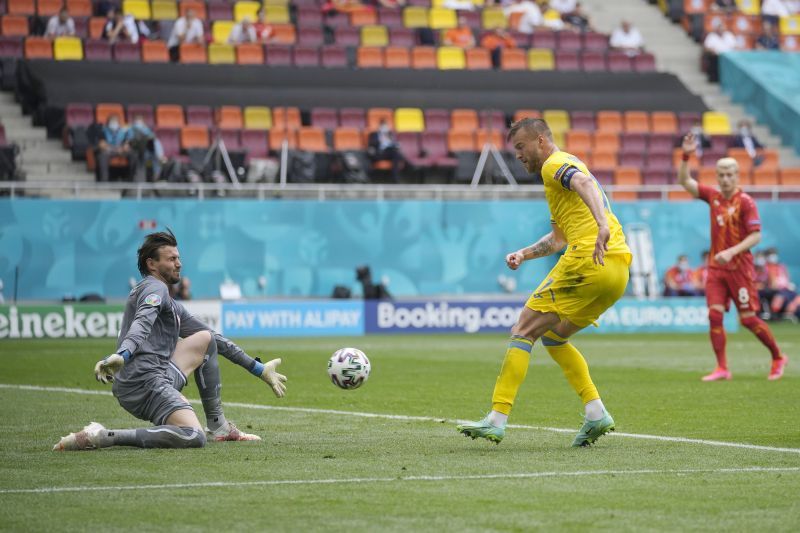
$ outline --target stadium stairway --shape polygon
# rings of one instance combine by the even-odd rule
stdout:
[[[675,74],[689,90],[700,96],[711,110],[722,112],[728,115],[733,129],[739,120],[746,118],[752,122],[754,135],[767,147],[778,149],[781,167],[800,167],[800,156],[790,147],[784,146],[778,136],[774,134],[765,126],[760,124],[739,105],[732,103],[729,97],[722,92],[720,85],[708,82],[700,67],[701,45],[694,42],[682,27],[672,23],[656,7],[645,0],[616,0],[612,3],[605,0],[584,0],[584,4],[596,30],[609,34],[618,26],[621,19],[626,18],[642,33],[648,51],[655,55],[657,70]]]
[[[70,153],[62,147],[60,140],[47,139],[45,128],[32,126],[30,117],[23,115],[19,104],[15,100],[12,92],[0,92],[0,115],[9,142],[16,143],[20,149],[19,164],[25,175],[26,182],[39,182],[58,181],[78,184],[94,182],[94,176],[86,171],[85,162],[72,162]],[[119,198],[119,191],[87,191],[82,194],[83,198],[94,197],[108,199]],[[64,190],[44,188],[31,193],[38,196],[51,197],[64,197]]]

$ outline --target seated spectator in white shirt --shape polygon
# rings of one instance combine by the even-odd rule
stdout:
[[[762,0],[761,11],[762,16],[773,17],[777,18],[791,15],[790,3],[784,0]]]
[[[185,16],[181,17],[176,20],[167,43],[170,55],[171,61],[179,61],[180,45],[185,43],[192,44],[204,44],[204,30],[202,22],[197,16],[193,9],[187,9]]]
[[[475,6],[471,0],[444,0],[442,4],[443,9],[444,8],[465,11],[471,11],[475,9]]]
[[[737,43],[736,38],[730,31],[726,30],[721,22],[717,22],[713,31],[708,34],[705,39],[703,44],[704,50],[704,57],[707,67],[707,77],[710,82],[717,82],[719,79],[719,65],[718,56],[725,52],[737,49]]]
[[[630,22],[626,20],[622,20],[620,26],[613,31],[610,38],[609,45],[613,50],[625,52],[628,56],[635,56],[642,52],[644,44],[642,36],[638,29],[632,26]]]
[[[111,43],[122,42],[128,42],[134,44],[138,43],[140,35],[138,24],[132,15],[126,15],[118,8],[110,8],[107,14],[107,22],[104,28],[103,37]]]
[[[561,17],[561,13],[551,7],[549,2],[545,0],[538,2],[542,14],[544,27],[545,27],[551,30],[558,31],[564,29],[564,24]]]
[[[577,0],[550,0],[550,6],[561,14],[564,15],[574,12],[577,4]]]
[[[75,36],[75,27],[74,20],[70,17],[66,8],[61,8],[58,14],[51,17],[47,24],[44,36],[48,37]]]
[[[260,41],[255,27],[248,17],[244,17],[241,22],[234,25],[229,36],[228,41],[229,44],[255,43]]]
[[[538,5],[534,2],[530,0],[515,0],[517,1],[502,9],[507,19],[514,13],[521,13],[516,29],[520,32],[529,34],[534,32],[535,28],[543,25],[543,20],[542,13]]]

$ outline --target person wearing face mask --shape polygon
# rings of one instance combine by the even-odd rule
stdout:
[[[687,255],[680,255],[676,264],[669,268],[666,272],[664,278],[664,296],[668,297],[679,296],[695,296],[697,293],[693,282],[692,271]]]
[[[711,147],[711,140],[709,136],[704,133],[701,120],[695,121],[690,129],[690,132],[697,141],[697,146],[694,154],[701,160],[704,150]],[[678,141],[678,146],[680,146],[682,141]]]
[[[732,148],[744,148],[752,159],[755,166],[757,166],[763,161],[763,157],[760,153],[764,147],[752,133],[752,123],[748,120],[739,120],[737,134],[733,139],[731,145]]]
[[[709,311],[710,339],[717,362],[715,370],[701,379],[706,382],[731,379],[732,375],[727,365],[726,338],[723,322],[724,313],[729,309],[731,300],[735,303],[741,324],[752,332],[769,351],[772,359],[768,380],[776,380],[782,377],[788,358],[781,352],[769,327],[757,314],[760,309],[760,301],[755,282],[755,267],[750,249],[761,241],[761,222],[755,201],[738,187],[739,172],[736,160],[732,158],[720,158],[716,165],[718,188],[698,183],[689,173],[688,161],[697,148],[697,141],[692,134],[687,134],[682,143],[683,156],[678,173],[678,183],[694,197],[708,203],[710,208],[711,250],[709,258],[709,272],[706,287],[706,299]]]
[[[705,289],[708,276],[708,266],[709,252],[708,250],[704,250],[701,255],[701,263],[692,273],[692,280],[694,285],[695,291],[697,295],[705,295]]]
[[[784,320],[797,321],[800,307],[800,296],[796,291],[796,286],[791,281],[787,267],[779,261],[778,252],[776,248],[770,248],[765,253],[766,263],[765,268],[767,275],[767,287],[773,294],[770,304],[770,310],[773,317],[782,316]]]
[[[122,126],[119,115],[111,114],[102,129],[100,137],[96,149],[96,156],[97,180],[103,182],[109,181],[109,169],[112,157],[124,157],[128,159],[130,165],[130,146],[128,142],[128,130]]]
[[[385,119],[380,119],[378,130],[370,133],[368,137],[368,146],[367,153],[373,162],[384,161],[390,161],[392,165],[391,169],[393,182],[400,184],[400,168],[405,160],[400,150],[395,134]]]
[[[148,163],[151,165],[153,179],[156,180],[160,177],[162,163],[166,161],[162,145],[156,137],[154,132],[146,124],[142,115],[135,115],[132,124],[128,130],[127,141],[129,143],[131,155],[130,155],[134,181],[146,181],[146,174]]]

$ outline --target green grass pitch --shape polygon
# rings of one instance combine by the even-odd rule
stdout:
[[[792,359],[783,380],[768,383],[769,354],[748,331],[728,336],[732,382],[700,383],[700,376],[714,367],[706,334],[578,336],[575,341],[590,363],[594,380],[617,423],[617,432],[585,450],[568,447],[580,424],[581,404],[539,343],[510,421],[514,425],[499,446],[462,437],[455,431],[455,419],[477,419],[486,412],[507,339],[498,335],[395,336],[355,338],[245,340],[241,344],[253,355],[284,357],[281,369],[289,377],[287,397],[278,401],[262,382],[223,359],[223,397],[228,418],[265,439],[257,443],[213,443],[201,450],[145,450],[122,448],[59,454],[50,450],[59,437],[95,420],[110,428],[148,425],[127,415],[109,395],[84,392],[109,390],[93,380],[92,365],[113,348],[113,341],[0,341],[0,531],[196,531],[200,530],[265,531],[531,531],[625,530],[796,531],[800,508],[800,409],[800,327],[784,324],[773,328],[781,347]],[[326,359],[336,349],[349,344],[363,349],[372,360],[372,376],[363,388],[353,391],[340,391],[327,380]],[[185,394],[197,398],[193,381]],[[645,435],[671,437],[665,440],[648,439]]]

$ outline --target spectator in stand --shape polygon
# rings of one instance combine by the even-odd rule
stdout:
[[[667,270],[664,277],[664,296],[668,297],[677,296],[696,296],[697,292],[693,278],[693,273],[687,255],[679,255],[678,262]]]
[[[75,27],[74,20],[70,17],[67,9],[62,7],[57,15],[53,15],[49,20],[47,24],[44,36],[51,38],[63,36],[75,36]]]
[[[731,147],[738,148],[744,148],[753,161],[754,166],[760,165],[763,161],[762,151],[764,147],[752,133],[752,123],[748,120],[744,119],[738,122],[738,130],[731,143]]]
[[[554,31],[559,31],[565,28],[561,17],[561,13],[555,9],[551,7],[549,2],[545,0],[539,2],[539,6],[542,14],[544,27]]]
[[[260,41],[258,33],[255,26],[248,17],[244,17],[240,22],[234,25],[228,39],[228,43],[235,45],[246,43],[255,43]]]
[[[738,6],[735,0],[715,0],[711,5],[711,10],[717,12],[722,12],[728,14],[733,14],[738,10]]]
[[[549,5],[554,9],[559,12],[562,16],[572,13],[576,10],[578,4],[577,0],[550,0]]]
[[[462,11],[473,11],[475,8],[475,6],[471,0],[443,0],[442,5],[443,8],[452,9]]]
[[[180,58],[180,45],[186,43],[204,44],[204,30],[202,22],[197,16],[193,9],[187,9],[186,14],[176,20],[167,43],[171,60],[177,62]]]
[[[458,20],[458,26],[444,31],[442,38],[443,45],[456,46],[462,48],[471,48],[476,45],[476,41],[472,29],[467,23],[466,19],[463,15],[459,15]]]
[[[253,26],[258,40],[264,43],[269,43],[273,38],[275,33],[273,27],[266,20],[266,11],[262,8],[258,14],[258,19]]]
[[[130,152],[129,158],[134,172],[133,176],[135,181],[146,181],[148,163],[150,163],[153,181],[159,180],[162,166],[166,161],[163,148],[153,131],[146,124],[142,115],[134,115],[133,120],[126,137]]]
[[[735,37],[732,32],[728,31],[720,21],[717,21],[712,32],[707,35],[703,43],[705,63],[707,67],[707,77],[710,82],[719,82],[719,73],[718,56],[723,53],[737,49],[737,42]]]
[[[768,50],[780,50],[780,35],[775,25],[771,22],[765,19],[762,25],[762,32],[755,41],[755,49]]]
[[[701,255],[701,264],[692,273],[692,279],[696,293],[699,295],[705,295],[705,288],[708,275],[708,264],[709,252],[708,250],[704,250]]]
[[[495,68],[500,67],[500,62],[501,50],[505,48],[516,48],[516,42],[512,36],[505,30],[501,28],[497,28],[487,31],[481,38],[480,46],[490,50],[493,64]]]
[[[761,9],[762,20],[767,21],[774,25],[778,25],[780,17],[790,16],[793,13],[789,2],[785,0],[762,0]]]
[[[122,42],[128,42],[134,44],[138,43],[140,35],[139,26],[132,15],[125,15],[119,8],[113,7],[107,11],[107,21],[103,31],[103,38],[107,40],[111,43]]]
[[[105,182],[109,181],[109,173],[110,161],[112,157],[125,157],[130,161],[130,148],[127,140],[128,130],[121,125],[119,116],[115,114],[111,114],[108,118],[100,134],[100,138],[96,147],[96,157],[97,177],[98,181]]]
[[[191,289],[191,283],[188,277],[181,275],[180,281],[176,283],[168,285],[169,296],[174,300],[192,300]]]
[[[520,32],[530,34],[534,32],[537,27],[543,26],[544,22],[542,14],[538,4],[530,0],[516,0],[502,9],[507,19],[510,19],[512,14],[520,13],[515,29]]]
[[[640,31],[636,28],[628,21],[624,19],[620,22],[620,26],[613,31],[610,38],[609,45],[612,50],[620,51],[625,53],[630,56],[634,56],[640,54],[644,48],[644,42]]]
[[[377,131],[371,132],[368,137],[368,147],[367,152],[370,158],[373,162],[382,161],[391,161],[392,165],[392,178],[395,183],[400,183],[400,167],[405,160],[402,154],[395,133],[383,118],[379,123],[379,127]]]
[[[704,133],[704,132],[701,120],[696,120],[691,127],[690,132],[693,135],[697,142],[696,155],[698,159],[702,158],[704,149],[711,147],[711,140],[709,136]],[[678,139],[678,146],[682,146],[682,140]]]
[[[770,310],[773,318],[781,315],[785,320],[797,321],[800,307],[800,296],[796,291],[796,285],[792,283],[786,266],[779,262],[778,250],[775,248],[768,248],[766,252],[767,287],[773,294],[770,304]]]
[[[567,27],[575,31],[585,32],[588,31],[594,31],[588,14],[584,11],[581,3],[577,2],[574,9],[571,13],[561,16]]]
[[[406,0],[372,0],[366,3],[376,6],[374,7],[398,8],[403,8],[406,4]]]

